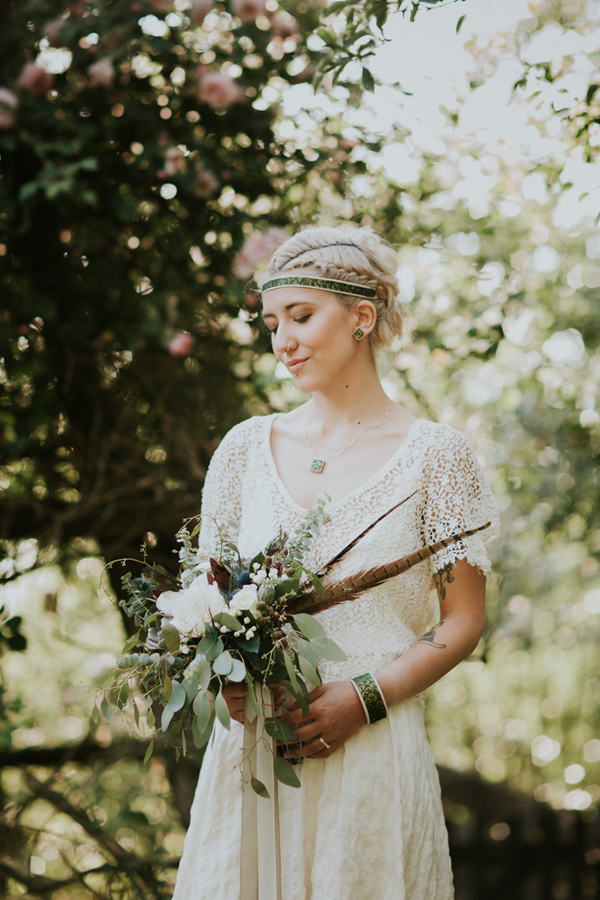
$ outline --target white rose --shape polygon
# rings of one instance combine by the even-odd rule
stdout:
[[[258,610],[258,590],[256,584],[250,584],[244,586],[241,590],[234,594],[230,602],[230,609],[235,614],[237,613],[248,612],[256,617]]]
[[[217,605],[223,602],[218,588],[216,584],[209,585],[206,575],[200,575],[186,589],[176,592],[169,591],[161,593],[156,602],[157,608],[164,614],[170,617],[172,622],[182,635],[200,637],[205,634],[206,624],[217,610]],[[222,611],[220,605],[217,611]]]

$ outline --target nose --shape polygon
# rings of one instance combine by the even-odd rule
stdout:
[[[290,353],[297,345],[297,343],[291,335],[284,329],[280,326],[273,336],[273,349],[277,355],[282,356],[287,353]]]

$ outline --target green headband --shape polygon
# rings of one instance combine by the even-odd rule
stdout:
[[[264,283],[261,291],[263,295],[267,292],[276,288],[298,286],[311,287],[323,290],[374,300],[377,296],[376,289],[349,282],[312,276],[303,276],[291,275],[273,278]]]

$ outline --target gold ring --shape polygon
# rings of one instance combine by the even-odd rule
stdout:
[[[322,737],[319,737],[318,740],[322,743],[325,748],[329,750],[331,747],[331,745],[326,742]]]

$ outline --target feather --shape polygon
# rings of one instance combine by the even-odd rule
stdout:
[[[320,598],[313,588],[288,604],[286,612],[292,615],[303,613],[312,615],[343,602],[354,600],[359,594],[376,586],[391,578],[404,572],[447,547],[490,527],[491,521],[484,525],[468,530],[433,543],[395,561],[378,566],[324,587],[324,598]]]
[[[358,535],[337,554],[325,564],[322,570],[318,573],[318,577],[322,578],[335,563],[339,561],[371,530],[383,519],[414,496],[419,491],[414,491],[413,493],[396,504],[380,516]]]

